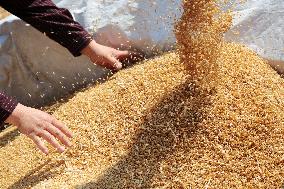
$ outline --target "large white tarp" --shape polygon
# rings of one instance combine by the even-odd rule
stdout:
[[[274,60],[280,60],[284,61],[284,0],[247,0],[246,3],[240,4],[235,8],[235,14],[233,24],[231,31],[227,33],[227,39],[246,44],[246,45],[254,50],[263,57]]]
[[[16,96],[22,103],[30,105],[40,105],[54,98],[63,96],[77,87],[95,80],[106,75],[109,72],[91,64],[86,57],[73,58],[65,49],[49,39],[31,27],[15,17],[10,17],[0,22],[0,89],[12,95]],[[181,0],[153,0],[149,1],[141,0],[54,0],[58,6],[68,8],[76,20],[84,26],[88,31],[93,33],[96,40],[100,43],[114,47],[130,48],[138,50],[149,56],[158,51],[166,51],[172,49],[175,44],[175,38],[173,32],[173,23],[181,14]],[[284,59],[284,0],[250,0],[235,7],[234,27],[226,35],[226,39],[244,43],[256,51],[262,56],[276,61]]]

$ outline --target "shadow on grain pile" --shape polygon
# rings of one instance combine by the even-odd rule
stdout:
[[[0,148],[1,148],[9,144],[9,142],[13,141],[18,135],[19,137],[19,133],[20,134],[18,130],[14,129],[10,129],[12,130],[7,131],[4,133],[2,134],[1,132],[0,141]]]
[[[121,188],[121,186],[126,186],[130,188],[134,188],[139,187],[146,188],[155,186],[157,183],[152,181],[153,177],[159,177],[161,169],[161,161],[167,160],[177,152],[184,153],[181,151],[196,147],[194,142],[198,127],[201,122],[205,112],[201,110],[210,105],[210,95],[198,91],[191,82],[187,81],[187,82],[179,86],[171,93],[163,97],[159,103],[145,113],[144,122],[139,125],[139,131],[133,140],[133,143],[130,152],[115,165],[106,170],[104,174],[94,181],[76,187],[77,189],[82,188]],[[180,183],[172,183],[176,186]],[[167,179],[171,180],[174,179],[170,177]],[[179,165],[174,165],[178,169]]]
[[[53,162],[52,162],[49,160],[47,160],[47,161],[43,163],[36,168],[32,170],[23,177],[16,182],[12,185],[7,188],[8,189],[28,188],[30,188],[36,185],[40,182],[57,175],[61,172],[55,171],[54,172],[54,168],[58,167],[64,163],[63,161]]]

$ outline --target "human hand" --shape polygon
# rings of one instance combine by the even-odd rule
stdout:
[[[58,142],[56,138],[63,144],[68,147],[70,147],[71,143],[69,139],[72,135],[71,131],[62,123],[52,116],[42,111],[33,108],[27,107],[19,103],[14,110],[11,115],[7,118],[6,122],[17,126],[20,132],[28,136],[37,146],[43,153],[48,154],[48,148],[44,144],[43,139],[50,143],[53,147],[57,149],[58,152],[63,152],[66,148]]]
[[[113,48],[101,45],[92,40],[87,47],[86,47],[80,52],[83,54],[89,57],[92,62],[99,65],[112,70],[120,70],[122,67],[121,60],[126,58],[129,54],[129,52],[127,51],[123,51],[117,50]]]

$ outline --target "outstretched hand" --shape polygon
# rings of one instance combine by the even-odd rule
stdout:
[[[92,62],[96,64],[112,70],[120,70],[122,67],[122,65],[120,61],[124,59],[128,56],[129,56],[129,52],[127,51],[123,51],[117,50],[113,48],[101,45],[92,40],[87,47],[86,47],[80,52],[83,54],[89,57]]]
[[[42,139],[46,140],[49,143],[55,148],[56,148],[58,152],[63,152],[66,148],[58,142],[58,140],[67,147],[71,147],[71,143],[69,139],[72,135],[71,131],[61,122],[52,116],[42,111],[33,108],[27,107],[19,103],[12,113],[5,121],[16,126],[17,126],[20,132],[28,136],[37,146],[43,153],[48,154],[49,152]]]

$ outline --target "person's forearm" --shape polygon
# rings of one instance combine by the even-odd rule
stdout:
[[[3,130],[3,126],[2,128],[4,122],[11,114],[14,110],[18,103],[16,100],[8,96],[1,92],[0,93],[0,130]]]
[[[49,37],[68,49],[74,56],[79,56],[82,50],[89,44],[92,39],[91,35],[83,28],[80,24],[73,20],[72,16],[68,10],[63,8],[59,8],[50,0],[0,0],[0,5],[5,9],[27,22],[40,31],[44,33]]]

